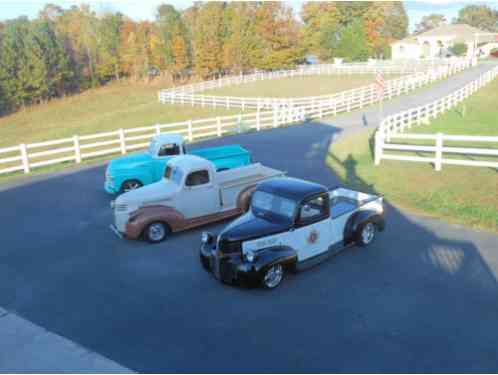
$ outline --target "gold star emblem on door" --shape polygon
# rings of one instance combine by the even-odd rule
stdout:
[[[319,234],[315,229],[312,229],[308,236],[307,241],[308,243],[313,244],[318,240]]]

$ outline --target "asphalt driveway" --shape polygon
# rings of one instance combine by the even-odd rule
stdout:
[[[42,327],[135,371],[151,372],[498,372],[498,288],[496,277],[498,270],[498,236],[407,214],[388,206],[386,231],[379,236],[372,246],[365,249],[353,248],[308,271],[288,277],[276,291],[240,289],[222,285],[201,269],[198,259],[198,245],[202,229],[181,233],[158,245],[118,239],[109,229],[112,218],[108,196],[103,190],[104,167],[100,166],[26,181],[20,185],[0,188],[0,306]],[[324,163],[330,142],[343,132],[362,128],[366,123],[351,120],[344,131],[346,120],[316,122],[269,131],[227,137],[194,145],[200,147],[238,143],[252,152],[256,161],[287,171],[291,175],[333,186],[340,183]],[[223,227],[222,223],[206,227],[215,233]]]

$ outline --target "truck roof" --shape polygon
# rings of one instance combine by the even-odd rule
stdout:
[[[213,165],[209,160],[193,155],[186,154],[184,155],[179,155],[175,157],[168,161],[167,165],[173,167],[177,167],[183,170],[189,170],[207,168],[205,167]]]
[[[180,145],[183,144],[183,136],[179,134],[158,134],[160,135],[155,135],[152,139],[152,141],[157,142],[161,144],[165,144],[172,143]]]
[[[295,200],[300,201],[306,198],[317,194],[324,193],[328,191],[324,186],[315,183],[300,179],[288,177],[283,177],[281,178],[275,178],[261,183],[257,186],[257,190],[263,191],[271,193]]]

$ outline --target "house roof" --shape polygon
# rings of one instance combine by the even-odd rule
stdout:
[[[418,38],[427,38],[448,37],[452,37],[452,40],[459,42],[473,42],[475,39],[475,34],[480,33],[486,33],[481,30],[466,24],[446,24],[435,28],[422,33],[410,36],[406,38],[393,43],[415,44],[418,43]]]

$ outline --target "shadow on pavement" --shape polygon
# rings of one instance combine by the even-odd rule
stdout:
[[[445,224],[438,221],[410,216],[387,204],[387,228],[370,247],[349,249],[309,271],[287,277],[282,286],[273,292],[241,289],[222,285],[200,269],[197,250],[201,229],[177,234],[166,242],[155,246],[116,238],[108,228],[112,220],[108,196],[102,191],[104,166],[56,176],[0,191],[2,240],[0,251],[0,305],[51,331],[76,342],[127,367],[142,372],[472,372],[498,371],[498,343],[498,311],[496,237]],[[332,125],[315,122],[269,131],[237,135],[196,144],[194,148],[237,143],[253,152],[255,161],[287,171],[289,175],[333,186],[340,182],[325,164],[330,143],[342,130]],[[346,167],[351,177],[358,178],[354,163],[348,160]],[[221,230],[225,222],[207,227],[214,232]]]

